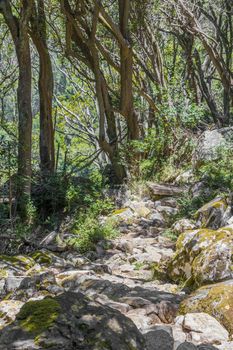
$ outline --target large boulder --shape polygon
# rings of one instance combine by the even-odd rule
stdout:
[[[184,187],[174,186],[176,185],[165,184],[161,184],[150,182],[148,182],[147,184],[148,190],[149,188],[151,198],[156,200],[164,197],[170,197],[177,196],[181,194],[182,194],[185,189]]]
[[[42,300],[29,302],[24,305],[19,313],[15,322],[0,332],[0,350],[31,350],[38,349],[65,350],[79,349],[88,350],[137,350],[145,350],[144,338],[139,332],[133,322],[123,315],[118,311],[90,300],[80,293],[75,293],[67,292],[55,298],[46,298]]]
[[[181,281],[199,286],[205,283],[223,281],[221,280],[233,278],[233,266],[232,262],[233,256],[233,226],[228,226],[218,230],[200,229],[186,232],[180,235],[177,242],[176,251],[168,266],[168,273],[170,278],[176,282],[181,282]]]
[[[219,283],[211,285],[204,286],[200,288],[194,292],[186,299],[181,303],[179,311],[180,314],[185,314],[191,312],[205,312],[214,317],[228,330],[231,335],[233,335],[233,280],[230,280]]]
[[[176,320],[176,325],[181,327],[184,332],[186,336],[186,340],[191,342],[197,345],[204,343],[215,344],[220,344],[229,340],[229,334],[227,330],[214,318],[206,313],[203,312],[199,313],[189,313],[183,316],[178,316]]]
[[[228,127],[220,129],[208,130],[203,133],[199,139],[196,147],[192,157],[194,167],[198,167],[206,162],[218,159],[219,155],[218,156],[218,151],[220,147],[229,147],[229,148],[233,146],[233,127]]]

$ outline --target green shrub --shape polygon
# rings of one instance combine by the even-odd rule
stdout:
[[[216,192],[210,192],[212,193],[208,194],[203,193],[198,196],[193,197],[192,193],[187,193],[177,199],[179,209],[179,213],[175,215],[174,220],[175,221],[182,218],[186,217],[187,218],[192,218],[196,211],[204,205],[216,197]]]
[[[82,253],[89,251],[94,250],[97,243],[100,241],[113,238],[117,236],[118,232],[110,222],[103,224],[98,222],[97,218],[93,217],[89,217],[87,216],[83,222],[77,222],[73,231],[73,233],[78,236],[70,239],[69,239],[67,243]]]
[[[102,198],[95,201],[87,208],[83,208],[81,211],[77,210],[77,215],[72,231],[76,236],[70,239],[67,243],[82,253],[87,251],[94,250],[96,244],[100,241],[116,237],[119,233],[112,222],[108,220],[107,222],[103,223],[100,222],[100,215],[107,215],[113,211],[114,205],[111,200]]]
[[[220,191],[228,190],[233,191],[233,149],[220,148],[218,151],[218,159],[214,161],[210,161],[205,164],[199,168],[197,172],[200,178],[204,179],[204,180],[212,190],[222,190]]]
[[[161,234],[165,237],[168,238],[173,241],[176,241],[177,239],[177,234],[174,233],[172,229],[167,229]]]

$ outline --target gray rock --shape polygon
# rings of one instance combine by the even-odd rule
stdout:
[[[204,181],[199,181],[192,186],[190,190],[193,197],[196,198],[201,196],[205,196],[207,197],[211,195],[212,191],[210,187],[208,187],[208,184]]]
[[[233,143],[233,127],[227,127],[225,128],[212,130],[208,130],[203,133],[199,139],[195,150],[193,153],[192,159],[194,167],[197,167],[206,162],[206,161],[217,160],[219,156],[218,153],[218,149],[221,147],[232,147]]]
[[[213,229],[217,229],[221,227],[226,225],[231,216],[231,207],[229,204],[229,200],[226,199],[221,197],[217,197],[200,208],[195,215],[197,219],[197,224],[196,222],[197,227],[204,227]]]
[[[182,184],[191,184],[195,182],[195,178],[194,174],[193,169],[190,169],[183,172],[179,175],[178,176],[175,180],[175,183]]]
[[[157,226],[164,227],[166,223],[165,224],[165,220],[162,214],[158,212],[155,212],[151,214],[150,219],[152,220],[152,224]]]
[[[15,290],[20,286],[22,281],[23,281],[24,277],[25,276],[10,276],[6,279],[5,284],[5,293],[7,293],[11,292]]]
[[[201,344],[203,345],[200,345],[196,348],[199,350],[218,350],[218,348],[214,347],[216,346],[205,344]]]
[[[121,250],[123,252],[132,254],[134,246],[133,241],[131,240],[121,239],[120,241],[116,241],[115,245],[114,243],[114,248],[117,249]]]
[[[180,344],[176,350],[197,350],[197,348],[194,344],[187,342]]]
[[[175,222],[172,226],[172,231],[177,234],[180,234],[188,230],[192,230],[196,228],[196,227],[192,221],[188,219],[182,219],[180,220]]]
[[[163,214],[164,216],[169,217],[178,213],[178,209],[173,207],[167,206],[157,206],[156,208],[158,212]]]
[[[228,341],[229,333],[216,319],[209,315],[205,313],[189,313],[184,316],[183,325],[183,329],[189,332],[189,340],[196,344],[207,343],[214,344],[218,344],[224,341]]]
[[[184,192],[184,188],[172,185],[163,185],[156,183],[149,182],[148,181],[147,186],[150,192],[152,199],[158,199],[162,197],[171,197],[179,195]]]
[[[173,350],[174,344],[173,336],[172,335],[172,331],[171,327],[161,326],[156,326],[145,334],[144,335],[146,342],[147,348],[150,350]]]
[[[47,300],[36,301],[29,305],[25,304],[14,323],[0,331],[0,350],[29,350],[44,349],[48,348],[52,350],[75,350],[79,349],[88,350],[101,350],[105,349],[114,350],[129,350],[133,349],[142,350],[146,350],[145,341],[143,337],[132,322],[118,311],[85,298],[83,294],[67,292],[55,298],[50,298],[49,303],[55,309],[44,309],[43,304]],[[38,325],[37,320],[38,316],[44,322]]]

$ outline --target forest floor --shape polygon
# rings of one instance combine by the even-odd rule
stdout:
[[[1,256],[0,265],[0,292],[2,299],[0,303],[0,350],[31,350],[48,348],[54,350],[65,349],[103,350],[107,349],[118,350],[209,350],[213,349],[232,350],[233,342],[229,341],[229,333],[216,319],[205,313],[187,313],[183,316],[179,316],[179,309],[182,301],[187,299],[190,291],[183,283],[175,284],[168,280],[168,275],[166,269],[164,275],[159,275],[157,267],[172,258],[176,249],[176,244],[168,235],[171,219],[178,211],[176,196],[163,198],[155,201],[148,197],[143,198],[133,195],[126,201],[121,209],[116,210],[112,217],[117,218],[120,233],[116,238],[100,241],[92,252],[81,254],[74,250],[65,249],[61,253],[42,248],[26,255],[10,256]],[[64,311],[55,322],[57,313],[49,308],[58,301]],[[195,231],[195,224],[188,220],[180,221],[180,225]],[[216,218],[219,220],[220,205],[214,205],[212,209],[217,210]],[[41,304],[49,300],[48,309]],[[160,186],[158,190],[167,191],[166,187]],[[109,326],[117,317],[118,323]],[[94,343],[90,345],[90,333]],[[104,342],[112,345],[103,346]],[[210,215],[213,219],[215,211]],[[41,332],[46,334],[41,338]],[[99,220],[107,220],[106,217]],[[196,244],[195,239],[192,245]]]
[[[186,297],[186,290],[181,286],[156,277],[154,268],[162,261],[172,257],[175,250],[175,242],[163,235],[166,230],[156,210],[160,208],[160,212],[173,214],[177,210],[174,199],[170,198],[153,206],[151,201],[143,202],[132,202],[136,210],[140,213],[141,217],[132,223],[128,210],[122,211],[120,228],[121,234],[116,238],[107,242],[101,242],[97,245],[95,253],[81,254],[74,251],[68,251],[56,254],[43,249],[30,255],[12,257],[2,256],[0,261],[1,281],[1,294],[3,298],[0,304],[0,326],[3,330],[0,334],[0,350],[29,350],[49,348],[56,350],[63,349],[96,349],[101,350],[114,349],[186,350],[203,349],[208,350],[213,349],[230,350],[233,342],[228,342],[228,334],[218,322],[214,323],[204,314],[188,314],[185,328],[183,319],[176,315],[180,304]],[[108,318],[107,322],[117,317],[127,317],[121,318],[119,323],[133,321],[125,325],[121,335],[117,334],[119,348],[114,338],[118,331],[114,329],[114,335],[109,333],[101,320],[101,331],[96,324],[91,326],[86,335],[82,328],[82,342],[90,331],[94,340],[100,336],[112,345],[108,347],[95,341],[95,345],[86,345],[82,347],[75,345],[76,339],[71,346],[70,338],[62,333],[75,333],[75,337],[79,337],[76,330],[71,330],[68,321],[61,327],[61,319],[57,324],[59,338],[56,331],[47,330],[37,323],[39,318],[46,323],[48,316],[41,314],[41,309],[34,314],[33,305],[29,307],[30,317],[19,309],[28,301],[39,302],[47,296],[57,298],[64,294],[66,303],[74,297],[69,293],[80,293],[89,299],[91,305],[98,305],[99,317],[96,310],[87,311],[90,305],[85,307],[83,319],[89,324],[84,327],[90,327],[90,317],[97,319],[104,316],[111,310],[112,314]],[[38,336],[37,331],[43,330],[52,332],[52,338],[48,335],[38,343]],[[145,204],[149,206],[155,220],[148,220]],[[136,343],[135,348],[125,345],[127,336]],[[68,318],[72,319],[74,311],[80,310],[80,305],[72,306],[72,314],[68,314]],[[74,302],[81,302],[82,296],[76,294]],[[33,315],[37,317],[34,326],[33,322]],[[14,319],[18,313],[16,321],[8,326]],[[70,308],[66,304],[65,313]],[[200,347],[203,342],[206,347]],[[31,329],[36,332],[31,334]]]

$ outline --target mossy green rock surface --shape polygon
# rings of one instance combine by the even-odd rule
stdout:
[[[186,232],[181,235],[180,236],[177,242],[176,251],[168,266],[168,273],[171,279],[177,282],[191,283],[196,286],[199,286],[207,283],[220,281],[227,279],[233,278],[233,228],[229,226],[218,230],[200,229]]]
[[[207,313],[211,315],[215,318],[228,330],[231,335],[233,335],[233,280],[227,281],[211,285],[208,285],[200,288],[192,294],[185,300],[181,303],[179,311],[180,314],[184,314],[192,312],[203,312]]]
[[[218,197],[206,204],[197,211],[195,215],[197,222],[198,227],[208,228],[213,229],[217,229],[226,224],[227,218],[226,219],[227,213],[228,204],[226,199],[219,197]]]
[[[20,255],[16,256],[0,255],[0,268],[16,269],[23,270],[28,270],[34,266],[35,264],[35,260],[32,258],[28,256]]]
[[[79,349],[86,350],[145,350],[144,339],[132,321],[123,315],[118,311],[90,300],[80,293],[68,292],[54,298],[46,298],[42,300],[28,302],[22,308],[17,317],[16,321],[9,326],[3,329],[0,333],[0,350],[32,350],[36,349],[67,350]]]

